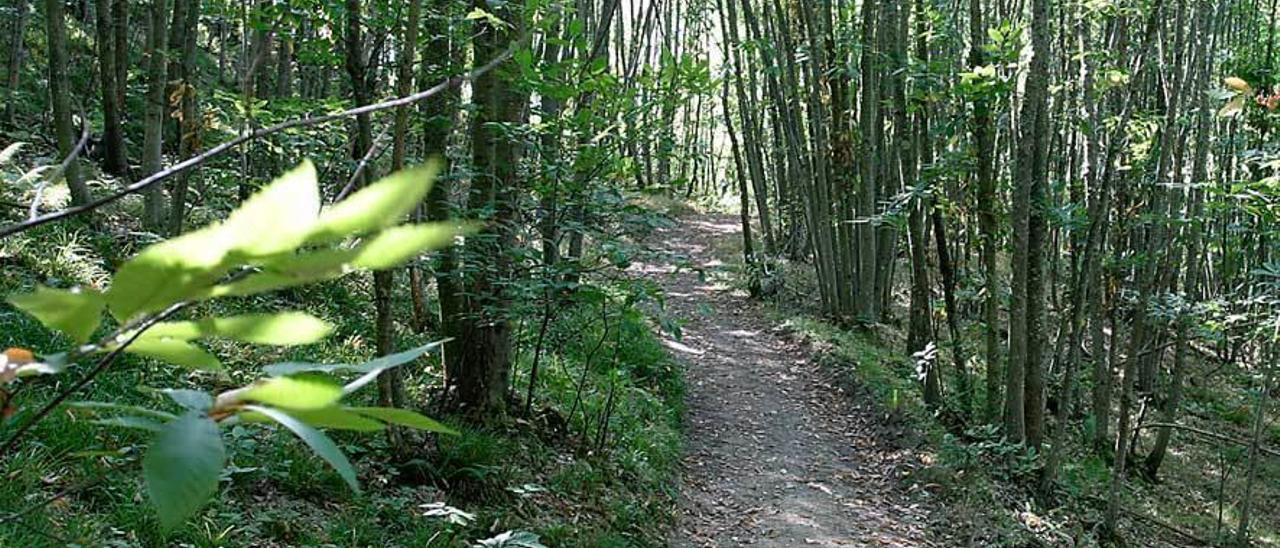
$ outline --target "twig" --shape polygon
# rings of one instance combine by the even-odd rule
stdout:
[[[520,41],[505,52],[484,65],[465,75],[455,76],[433,87],[416,94],[327,115],[287,121],[242,135],[147,177],[115,193],[83,205],[48,214],[0,229],[0,239],[39,226],[93,210],[145,189],[173,176],[183,173],[246,142],[294,128],[314,126],[362,114],[397,108],[425,100],[447,90],[477,78],[493,70],[511,57]]]
[[[1189,532],[1183,530],[1173,525],[1151,516],[1122,507],[1121,511],[1130,517],[1144,521],[1167,530],[1185,538],[1193,541],[1200,545],[1209,546],[1211,543]]]
[[[1186,431],[1214,439],[1247,447],[1253,444],[1251,442],[1239,440],[1225,435],[1193,427],[1175,423],[1170,423],[1156,422],[1152,423],[1141,424],[1134,429],[1135,436],[1140,430],[1151,428],[1172,428]],[[1275,457],[1280,457],[1280,451],[1259,445],[1258,449],[1262,452]]]
[[[110,366],[122,353],[146,331],[158,323],[164,321],[192,303],[186,301],[171,306],[167,309],[143,322],[123,343],[119,344],[97,362],[93,369],[68,389],[64,390],[47,403],[29,420],[20,427],[0,448],[0,456],[6,455],[16,446],[17,442],[39,422],[47,416],[73,394],[87,385]]]
[[[368,165],[382,155],[385,150],[385,138],[392,125],[386,125],[374,141],[374,144],[370,147],[359,163],[346,184],[332,201],[337,202],[341,201],[349,195],[356,187]]]
[[[39,206],[42,200],[43,193],[47,186],[59,180],[70,166],[78,157],[86,146],[90,136],[89,126],[82,113],[82,134],[80,139],[77,144],[60,165],[51,173],[36,187],[34,196],[28,210],[29,219],[37,219],[39,212]]]

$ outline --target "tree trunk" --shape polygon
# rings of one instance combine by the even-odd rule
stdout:
[[[101,99],[104,123],[102,140],[104,149],[103,158],[103,169],[108,173],[119,176],[125,175],[128,169],[127,156],[118,101],[117,78],[114,29],[111,12],[114,0],[97,0],[95,4],[96,42],[99,66]]]
[[[49,64],[48,68],[50,101],[54,120],[56,141],[59,155],[64,158],[69,157],[77,143],[79,133],[74,126],[71,109],[71,91],[67,73],[69,63],[65,16],[62,0],[45,0],[46,24]],[[80,176],[78,159],[69,163],[63,175],[70,190],[72,204],[77,205],[87,204],[91,198],[88,188]],[[80,123],[88,123],[86,119]]]
[[[197,154],[201,146],[203,123],[197,96],[199,88],[197,61],[197,44],[198,28],[201,11],[201,1],[191,0],[184,13],[185,20],[181,21],[182,31],[178,35],[182,41],[179,69],[181,78],[178,83],[179,103],[179,157],[185,160]],[[184,229],[187,195],[192,172],[188,171],[178,176],[175,180],[171,194],[171,203],[168,222],[168,232],[172,235],[180,234]]]
[[[149,175],[163,170],[163,151],[164,127],[168,103],[165,91],[168,81],[168,65],[167,61],[168,43],[167,23],[169,19],[168,0],[152,0],[148,31],[147,54],[147,73],[146,108],[144,114],[144,140],[142,162],[142,174]],[[144,191],[144,208],[143,225],[149,230],[158,232],[164,229],[165,202],[162,185],[153,185]]]
[[[997,253],[996,188],[993,170],[994,156],[994,137],[990,105],[984,96],[976,96],[973,101],[973,115],[972,128],[976,165],[976,189],[975,202],[977,210],[983,292],[982,308],[985,355],[985,417],[993,423],[999,415],[1001,364],[998,318],[1000,302],[1000,291],[997,267]],[[976,67],[986,65],[984,46],[986,31],[982,20],[983,12],[982,0],[969,0],[970,29],[969,64]]]
[[[518,197],[522,189],[518,168],[522,148],[498,125],[522,123],[528,97],[513,82],[514,74],[497,70],[477,78],[473,84],[473,99],[476,109],[472,130],[472,165],[474,176],[469,201],[473,212],[492,212],[481,234],[468,240],[468,259],[476,264],[467,289],[466,315],[461,320],[461,349],[456,378],[456,404],[478,420],[492,419],[505,414],[512,362],[512,330],[507,313],[510,298],[503,288],[512,268],[510,253],[515,241],[514,226]],[[485,21],[478,21],[473,37],[475,60],[482,63],[501,55],[522,27],[523,1],[515,0],[499,8],[488,6],[501,19],[516,28],[497,28]],[[477,0],[476,8],[487,6],[485,2]]]
[[[130,65],[129,36],[130,29],[129,22],[129,0],[114,0],[112,8],[113,32],[114,45],[113,52],[115,56],[114,68],[116,72],[117,109],[123,122],[128,119],[127,95],[128,89],[128,73]]]
[[[438,157],[445,161],[441,176],[433,186],[426,200],[425,210],[428,220],[443,221],[449,218],[452,212],[451,196],[454,183],[447,153],[449,138],[454,128],[454,118],[459,107],[460,95],[455,87],[443,93],[437,100],[427,101],[422,105],[423,129],[423,151],[425,155]],[[459,374],[459,359],[462,353],[460,320],[463,310],[461,275],[458,269],[458,250],[451,246],[439,251],[435,277],[440,314],[440,335],[452,339],[444,345],[445,379],[446,388],[453,386]],[[423,52],[424,80],[431,82],[443,80],[461,63],[462,48],[452,40],[456,33],[449,24],[452,7],[456,3],[449,0],[432,0],[434,16],[429,19],[430,38]]]
[[[25,46],[25,35],[31,11],[27,0],[15,0],[13,3],[16,14],[11,31],[11,36],[6,63],[6,90],[3,122],[10,127],[14,126],[17,102],[13,97],[17,91],[20,83],[21,69],[26,53]]]

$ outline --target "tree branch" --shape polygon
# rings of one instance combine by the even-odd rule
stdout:
[[[86,119],[82,113],[82,135],[77,144],[60,165],[41,182],[35,189],[33,198],[28,210],[29,219],[37,219],[39,214],[39,207],[43,193],[47,186],[56,182],[79,156],[87,144],[90,136],[89,126]]]
[[[164,180],[192,169],[244,143],[293,128],[313,126],[363,114],[398,108],[428,99],[444,91],[475,79],[499,66],[513,55],[515,50],[523,41],[519,41],[505,52],[484,65],[465,75],[455,76],[433,87],[416,94],[331,114],[288,121],[254,131],[240,136],[147,177],[113,194],[95,200],[87,204],[40,216],[0,229],[0,239],[49,223],[98,209],[131,194],[144,190]]]
[[[146,331],[158,323],[164,321],[189,305],[189,300],[176,304],[142,322],[123,343],[119,344],[99,360],[92,370],[86,374],[72,386],[64,390],[47,403],[29,420],[22,425],[0,448],[0,458],[9,453],[21,439],[27,433],[37,424],[46,417],[73,394],[87,385],[110,366],[122,353]]]

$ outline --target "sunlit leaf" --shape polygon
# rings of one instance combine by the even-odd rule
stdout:
[[[444,223],[431,223],[416,225],[406,225],[390,228],[363,242],[358,249],[358,253],[351,263],[353,267],[371,270],[381,270],[398,266],[429,250],[439,249],[450,244],[457,236],[474,232],[478,226],[470,224]]]
[[[305,162],[248,200],[225,221],[151,246],[120,267],[106,296],[108,308],[118,320],[125,321],[143,313],[156,312],[180,301],[208,296],[209,288],[239,262],[250,258],[265,257],[297,249],[311,229],[320,203],[314,168],[309,162]]]
[[[204,337],[218,337],[259,344],[286,346],[316,343],[331,333],[333,328],[330,324],[311,315],[299,312],[285,312],[273,314],[255,314],[181,322],[168,322],[157,324],[147,331],[146,336],[168,337],[183,340],[191,340]]]
[[[452,435],[458,435],[457,431],[439,422],[407,409],[379,407],[351,407],[350,411],[380,420],[387,423],[427,431]]]
[[[148,493],[156,510],[163,529],[167,531],[182,523],[204,505],[217,490],[220,473],[225,463],[225,450],[216,424],[211,420],[195,412],[191,412],[167,424],[153,441],[142,463]]]
[[[8,302],[38,319],[47,327],[63,332],[79,344],[86,343],[100,323],[104,304],[103,296],[96,291],[80,288],[69,290],[54,289],[41,286],[33,293],[13,295],[8,298]]]
[[[4,148],[0,153],[0,166],[4,166],[5,164],[9,163],[25,143],[21,142],[14,142]]]
[[[306,372],[327,372],[349,371],[366,373],[398,366],[414,360],[426,353],[442,345],[446,341],[436,341],[425,345],[397,353],[388,355],[360,364],[319,364],[300,362],[287,362],[270,365],[264,368],[265,373],[274,376],[283,376]]]
[[[1224,77],[1224,84],[1230,89],[1241,92],[1247,92],[1251,90],[1250,85],[1244,80],[1238,77]]]
[[[495,15],[490,12],[476,6],[466,17],[468,19],[473,21],[482,20],[486,22],[490,25],[496,28],[500,28],[509,27],[510,25]]]
[[[308,236],[308,243],[323,243],[341,240],[349,236],[363,235],[399,223],[422,202],[440,171],[440,162],[432,161],[420,167],[403,170],[378,181],[357,192],[322,213]]]
[[[538,535],[527,531],[508,531],[490,538],[482,540],[475,544],[476,548],[548,548],[541,543]]]
[[[343,395],[341,385],[327,378],[310,376],[306,377],[277,377],[265,380],[251,387],[240,397],[244,400],[259,402],[290,410],[314,410],[328,407],[336,403]]]
[[[143,313],[157,312],[174,304],[199,295],[225,274],[231,267],[224,262],[232,241],[231,234],[217,225],[183,235],[147,248],[119,268],[106,295],[108,308],[117,319],[123,322]]]
[[[192,369],[206,371],[218,371],[223,369],[221,362],[213,355],[201,348],[191,343],[177,339],[142,336],[125,348],[126,352],[157,359]]]
[[[354,468],[346,457],[326,435],[279,409],[250,405],[245,408],[251,411],[263,414],[294,432],[301,439],[319,456],[331,465],[347,483],[353,491],[360,492]]]
[[[294,417],[313,427],[357,431],[376,431],[384,429],[385,425],[380,422],[373,420],[346,408],[335,407],[313,410],[290,410],[289,414]]]
[[[463,526],[469,525],[475,520],[476,516],[455,507],[450,506],[443,502],[434,502],[418,506],[424,510],[423,515],[427,517],[440,518],[450,523]]]
[[[1218,117],[1230,117],[1243,112],[1246,102],[1246,95],[1239,95],[1224,105],[1218,112]]]
[[[320,207],[320,197],[314,164],[305,159],[300,165],[274,181],[246,201],[228,217],[224,224],[224,228],[232,232],[234,241],[232,248],[235,252],[252,257],[263,257],[296,249],[305,241],[312,230]]]

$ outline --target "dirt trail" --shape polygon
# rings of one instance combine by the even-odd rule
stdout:
[[[669,543],[673,546],[929,546],[926,509],[909,501],[895,485],[903,454],[879,441],[880,419],[867,403],[837,390],[811,359],[812,351],[769,323],[744,293],[687,270],[675,273],[672,266],[642,265],[644,271],[667,290],[669,312],[685,321],[682,338],[665,340],[668,347],[687,364],[688,408],[685,468],[678,523]],[[712,253],[718,240],[740,237],[733,217],[690,214],[678,226],[660,231],[652,241],[659,247],[688,258],[695,265],[709,272],[723,266]]]

